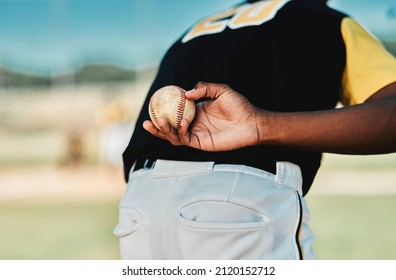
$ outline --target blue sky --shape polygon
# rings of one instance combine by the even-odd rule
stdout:
[[[55,74],[67,71],[81,64],[88,62],[110,62],[129,68],[157,63],[168,46],[189,26],[201,17],[226,8],[240,0],[0,0],[0,64],[20,70],[48,74]],[[330,0],[330,5],[340,9],[354,16],[375,34],[382,37],[391,36],[396,37],[396,0]]]

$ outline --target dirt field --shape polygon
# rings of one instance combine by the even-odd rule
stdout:
[[[124,183],[121,170],[116,170],[104,167],[93,167],[88,166],[72,168],[66,167],[37,166],[39,167],[7,168],[0,170],[0,201],[21,200],[27,199],[74,201],[88,201],[92,200],[99,201],[116,199],[120,197],[124,189]]]
[[[10,167],[0,169],[0,201],[4,201],[24,199],[74,200],[101,200],[118,199],[124,190],[125,185],[121,168],[115,169],[103,166],[92,166],[86,165],[77,167],[36,166],[28,167]],[[309,194],[310,195],[396,195],[396,172],[391,168],[369,170],[349,169],[341,170],[335,169],[328,164],[324,164],[323,168],[319,173]]]

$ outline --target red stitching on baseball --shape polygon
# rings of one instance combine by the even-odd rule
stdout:
[[[184,89],[178,86],[174,85],[169,85],[161,88],[154,92],[154,93],[150,99],[149,105],[149,109],[152,117],[152,120],[157,127],[157,128],[161,127],[161,123],[160,125],[157,115],[155,113],[154,104],[153,106],[152,100],[156,93],[160,90],[167,88],[173,88],[177,89],[180,93],[180,97],[179,102],[177,106],[176,117],[175,122],[176,128],[179,128],[182,120],[183,119],[184,111],[186,100],[184,93],[185,91]]]
[[[179,87],[181,97],[178,104],[176,116],[176,127],[179,128],[184,114],[185,103],[186,99],[184,94],[184,90],[183,90],[180,88]]]
[[[152,121],[154,122],[157,127],[157,128],[161,127],[161,124],[159,122],[156,114],[154,108],[152,101],[153,97],[156,94],[154,93],[150,99],[149,105],[149,109],[152,116]]]

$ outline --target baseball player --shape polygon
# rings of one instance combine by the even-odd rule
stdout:
[[[197,21],[171,46],[161,61],[160,68],[147,96],[130,142],[123,155],[125,175],[128,185],[120,204],[119,223],[114,232],[120,238],[121,258],[126,259],[316,259],[313,247],[314,235],[309,226],[310,213],[305,199],[320,165],[322,152],[353,154],[387,153],[396,151],[396,60],[376,38],[351,17],[327,6],[324,0],[264,0],[260,1],[246,1],[225,11]],[[196,115],[193,122],[183,120],[181,128],[175,129],[162,117],[160,130],[149,120],[148,103],[153,92],[164,86],[173,84],[189,90],[185,96],[196,101]],[[339,100],[345,107],[335,109]]]

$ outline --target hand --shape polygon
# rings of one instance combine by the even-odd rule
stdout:
[[[202,98],[209,98],[209,100],[196,103],[196,114],[193,122],[190,125],[187,120],[183,119],[181,123],[181,127],[177,130],[171,127],[165,118],[160,118],[161,128],[160,130],[155,127],[152,122],[148,120],[143,123],[143,127],[153,135],[169,141],[174,145],[185,145],[190,147],[207,151],[226,151],[259,144],[259,132],[257,124],[257,117],[258,109],[251,104],[246,98],[226,85],[210,83],[199,82],[193,90],[186,92],[186,98],[194,100],[198,100]]]
[[[143,123],[144,128],[153,135],[169,141],[175,145],[183,145],[207,151],[226,151],[259,144],[280,145],[313,151],[346,154],[375,154],[396,152],[396,82],[385,87],[374,94],[364,103],[338,109],[304,112],[271,112],[255,107],[243,96],[226,85],[199,82],[193,91],[186,92],[186,97],[195,100],[203,98],[210,99],[196,104],[197,113],[194,120],[190,125],[187,120],[182,120],[182,126],[177,130],[171,128],[167,120],[163,118],[159,120],[163,127],[159,131],[149,120]]]

